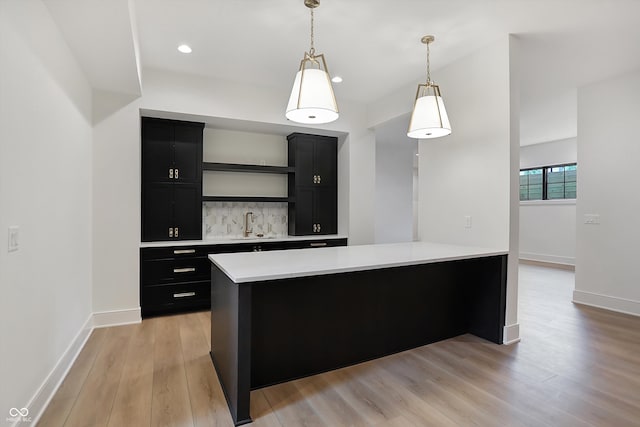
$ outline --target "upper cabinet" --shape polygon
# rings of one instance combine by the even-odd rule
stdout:
[[[142,117],[142,241],[189,240],[202,238],[202,145],[204,124],[198,123]]]
[[[142,122],[142,176],[144,182],[182,182],[201,183],[202,144],[203,124],[190,122],[176,121],[143,117]]]
[[[289,204],[289,235],[325,234],[337,234],[337,138],[332,137],[295,133],[288,136],[288,156],[289,166],[294,168],[294,173],[290,175],[288,188],[289,196],[294,198]]]
[[[289,142],[288,153],[289,165],[294,167],[296,177],[295,182],[295,186],[330,187],[336,187],[337,183],[337,138],[297,133],[293,133],[287,137]]]

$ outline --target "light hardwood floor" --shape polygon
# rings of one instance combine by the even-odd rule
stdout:
[[[251,412],[255,426],[377,426],[382,427],[431,426],[640,426],[640,318],[571,304],[574,272],[521,264],[519,313],[522,342],[511,346],[499,346],[470,335],[466,335],[358,365],[266,388],[252,392]],[[39,426],[233,426],[208,353],[210,344],[209,312],[198,313],[144,320],[141,324],[95,330],[40,421]]]

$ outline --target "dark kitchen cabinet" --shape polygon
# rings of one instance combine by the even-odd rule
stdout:
[[[289,195],[295,201],[289,203],[289,235],[337,234],[337,138],[332,137],[295,133],[287,136],[289,144],[288,151],[289,166],[294,168],[294,173],[289,175],[288,189]]]
[[[207,257],[207,250],[203,247],[164,247],[160,248],[141,248],[140,253],[140,302],[142,318],[156,315],[206,309],[210,307],[210,263]]]
[[[294,167],[295,173],[295,186],[329,187],[337,187],[337,138],[316,135],[293,133],[287,137],[288,141],[288,152],[289,166]]]
[[[197,240],[202,238],[202,145],[204,124],[198,123],[142,117],[142,241],[189,240]]]
[[[150,247],[140,248],[140,305],[143,318],[159,315],[209,309],[211,301],[211,263],[207,255],[216,253],[255,252],[275,250],[347,246],[347,238],[334,238],[332,239],[317,239],[286,241],[270,241],[208,245]]]

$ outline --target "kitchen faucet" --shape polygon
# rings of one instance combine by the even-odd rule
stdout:
[[[248,237],[250,233],[252,233],[253,229],[249,230],[249,221],[248,219],[250,215],[251,217],[251,222],[253,222],[253,213],[249,211],[250,212],[246,212],[245,216],[244,227],[244,237]]]

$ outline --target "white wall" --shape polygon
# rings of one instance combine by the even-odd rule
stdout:
[[[576,229],[576,207],[575,200],[553,200],[551,201],[524,201],[520,203],[520,258],[529,260],[540,261],[571,265],[575,265]],[[524,146],[520,150],[520,169],[567,163],[575,163],[577,159],[577,138],[570,138],[554,141]]]
[[[141,196],[140,183],[140,134],[139,101],[129,101],[110,93],[95,92],[94,111],[102,111],[99,117],[94,117],[93,142],[94,146],[92,162],[93,170],[93,269],[93,309],[106,324],[140,320],[139,297],[139,244],[141,236],[140,213]],[[110,109],[102,112],[104,105],[110,105]]]
[[[510,117],[509,54],[507,38],[441,69],[433,76],[441,88],[452,127],[452,134],[446,137],[419,141],[420,195],[420,236],[422,240],[507,249],[509,245],[510,139]],[[472,228],[465,228],[465,216],[471,216]]]
[[[576,237],[576,206],[575,201],[555,200],[551,201],[535,201],[521,202],[520,209],[520,259],[554,263],[558,264],[575,265]]]
[[[575,163],[577,160],[577,138],[570,138],[523,146],[520,149],[520,169],[568,163]]]
[[[210,126],[206,126],[203,133],[203,162],[212,162],[282,166],[288,166],[288,142],[286,137],[282,135],[221,129]]]
[[[413,166],[416,149],[415,141],[405,141],[406,138],[390,141],[382,141],[376,137],[376,190],[375,213],[375,243],[409,242],[413,240]]]
[[[640,194],[637,190],[637,162],[640,157],[640,145],[637,140],[640,133],[640,71],[578,89],[578,173],[576,275],[576,287],[573,301],[640,315],[640,270],[638,266],[638,245],[640,241],[640,226],[637,219],[640,209]],[[600,214],[600,225],[584,224],[584,214]]]
[[[35,394],[78,335],[82,336],[91,312],[91,280],[92,268],[91,245],[91,158],[91,88],[41,1],[3,0],[0,4],[0,240],[0,331],[0,419],[4,422],[11,407],[26,407],[35,415],[46,403],[38,400],[47,393]],[[7,227],[20,226],[18,252],[7,253]]]
[[[518,40],[511,36],[505,36],[495,42],[434,72],[433,79],[440,85],[453,130],[451,136],[430,140],[420,140],[419,147],[419,219],[420,240],[497,248],[509,251],[505,342],[518,340],[517,307],[518,219],[519,103],[519,75],[517,67]],[[411,111],[416,85],[408,85],[369,106],[368,121],[372,127]],[[471,216],[472,228],[465,228],[465,216]]]

